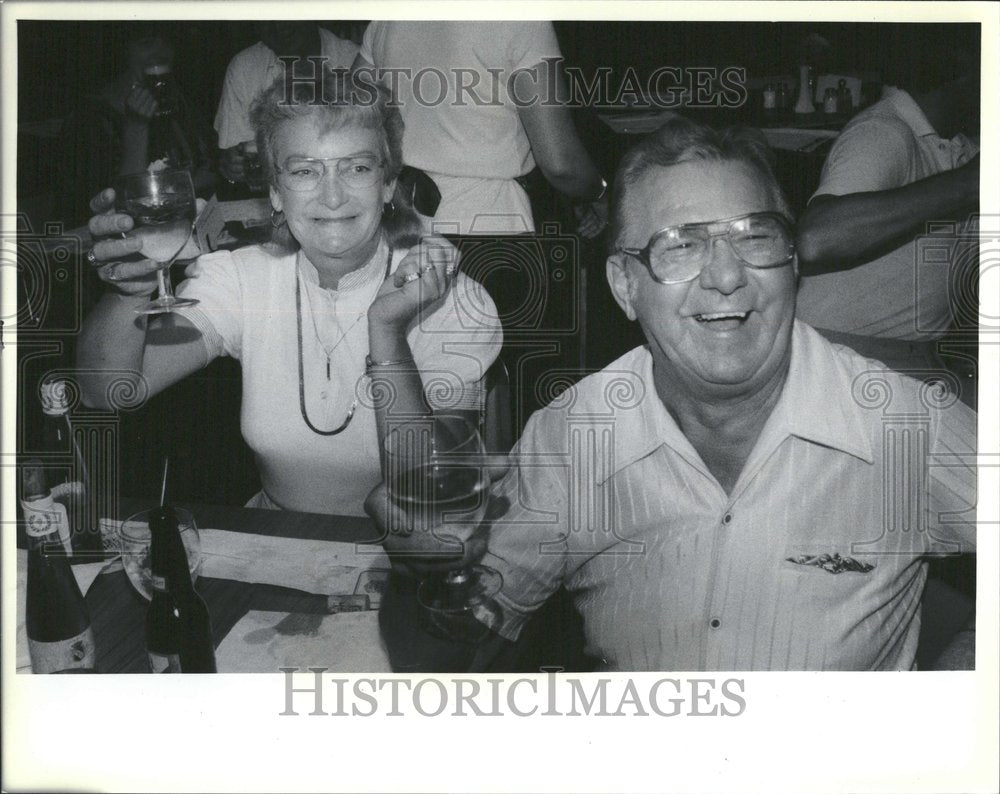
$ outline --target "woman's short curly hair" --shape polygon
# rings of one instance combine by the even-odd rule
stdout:
[[[388,184],[398,177],[403,167],[402,152],[403,120],[386,87],[344,70],[325,70],[318,80],[289,79],[283,74],[258,96],[251,107],[250,116],[265,178],[272,187],[277,188],[276,135],[284,123],[306,117],[316,119],[323,133],[354,126],[373,130],[378,135],[384,167],[384,183]],[[419,220],[401,191],[397,190],[391,215],[383,218],[383,225],[394,244],[407,244],[419,228]],[[272,236],[272,242],[293,250],[298,247],[283,223]]]
[[[628,190],[654,168],[671,166],[684,162],[700,160],[741,162],[751,167],[770,191],[778,211],[790,220],[794,220],[790,205],[774,173],[773,155],[760,131],[752,128],[737,127],[720,130],[690,120],[681,116],[675,116],[628,151],[622,159],[615,175],[612,225],[609,243],[612,251],[623,244],[621,237],[629,220],[626,216],[629,210],[627,199]]]

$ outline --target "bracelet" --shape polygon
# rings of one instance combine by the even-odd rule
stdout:
[[[412,356],[396,360],[378,361],[374,361],[370,355],[366,355],[365,362],[365,368],[366,374],[370,374],[371,370],[375,368],[384,367],[399,366],[409,364],[416,364]]]

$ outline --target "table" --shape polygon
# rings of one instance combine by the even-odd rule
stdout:
[[[119,568],[97,576],[85,596],[91,616],[97,650],[97,671],[104,673],[134,673],[149,672],[144,643],[144,622],[147,602],[132,587],[124,571]],[[287,538],[375,543],[378,539],[377,529],[369,519],[362,517],[319,515],[221,506],[180,504],[192,511],[199,526],[238,532]],[[195,587],[205,600],[211,615],[215,647],[250,609],[319,614],[328,614],[326,596],[278,586],[199,577]],[[119,515],[124,516],[153,505],[144,500],[121,499]]]
[[[565,593],[556,596],[530,621],[517,644],[504,642],[485,653],[474,647],[457,647],[424,631],[416,598],[416,581],[394,573],[389,579],[379,618],[381,634],[393,670],[400,672],[529,672],[552,666],[577,671],[591,670],[594,662],[582,654],[582,624]],[[97,646],[97,671],[104,673],[148,673],[148,662],[144,645],[144,621],[147,602],[134,589],[122,569],[98,575],[85,594]],[[178,503],[192,512],[199,527],[284,538],[369,543],[378,542],[378,530],[367,517],[320,515],[201,504]],[[255,584],[200,576],[195,585],[209,608],[216,648],[248,610],[327,615],[327,596],[266,584]],[[122,499],[119,503],[118,518],[152,506],[150,500]]]

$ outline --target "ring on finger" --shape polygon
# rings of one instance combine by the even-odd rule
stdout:
[[[403,277],[403,284],[408,283],[419,279],[423,276],[423,271],[418,270]]]
[[[86,258],[89,264],[95,265],[98,261],[93,249],[87,251]]]

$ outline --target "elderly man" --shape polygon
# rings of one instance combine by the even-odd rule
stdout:
[[[614,296],[629,318],[639,322],[649,343],[583,380],[531,418],[512,456],[513,465],[493,493],[510,508],[479,535],[466,551],[502,574],[500,637],[514,641],[527,620],[562,584],[583,617],[587,650],[605,669],[630,670],[908,670],[914,667],[928,555],[972,551],[975,519],[974,413],[946,393],[934,391],[826,339],[794,317],[798,275],[788,206],[770,168],[766,148],[749,134],[723,133],[678,118],[628,152],[617,174],[613,245],[606,269]],[[389,533],[384,545],[399,558],[428,544],[427,533]],[[377,490],[368,501],[373,512],[392,528],[401,517]]]

